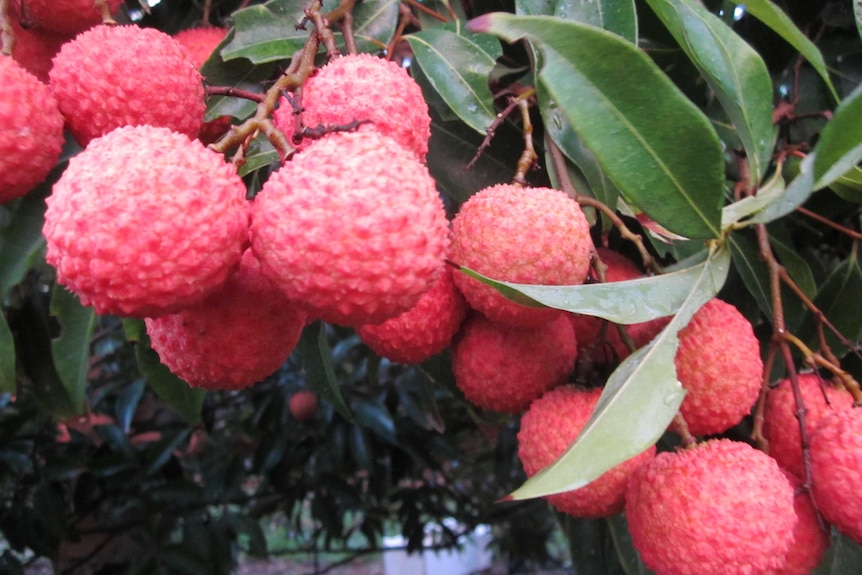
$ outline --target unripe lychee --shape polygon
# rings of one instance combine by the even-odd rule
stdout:
[[[356,331],[360,337],[374,352],[395,362],[406,364],[420,363],[440,352],[448,346],[457,332],[468,311],[466,302],[455,286],[452,276],[452,268],[446,267],[428,291],[421,296],[417,304],[409,310],[379,324],[367,324],[359,326]]]
[[[452,224],[452,261],[494,279],[521,283],[555,285],[575,285],[583,283],[589,271],[592,241],[587,220],[577,203],[563,192],[547,188],[522,188],[505,183],[484,189],[473,195],[461,207]],[[465,274],[455,274],[456,284],[465,296],[470,306],[495,321],[519,326],[536,326],[563,315],[559,310],[524,306],[507,300],[494,289]]]
[[[413,151],[424,163],[430,137],[430,115],[420,87],[398,63],[366,54],[355,54],[341,57],[331,61],[308,79],[303,88],[302,106],[304,126],[313,129],[321,125],[347,125],[355,121],[369,121],[359,127],[359,131],[375,130],[392,138],[403,147]],[[291,138],[294,131],[294,107],[283,97],[274,115],[274,123]],[[304,149],[304,142],[299,146]]]
[[[254,201],[251,231],[252,246],[266,274],[277,283],[289,298],[307,307],[312,315],[328,322],[351,326],[381,322],[409,310],[430,287],[442,271],[448,246],[448,224],[442,202],[427,168],[410,152],[391,139],[375,132],[334,134],[318,142],[271,175]]]
[[[797,517],[797,522],[793,530],[792,542],[785,559],[784,565],[775,575],[809,575],[822,561],[831,543],[830,528],[827,524],[821,527],[821,522],[818,517],[810,493],[800,490],[801,480],[793,475],[784,471],[794,489],[794,507]]]
[[[768,392],[764,411],[763,434],[769,444],[769,454],[777,461],[780,466],[798,477],[804,476],[799,422],[796,417],[797,410],[790,380],[785,378],[773,389]],[[806,411],[804,417],[809,439],[823,417],[833,410],[850,408],[853,402],[852,395],[824,380],[817,373],[799,374],[798,381],[800,390]]]
[[[23,68],[9,56],[0,55],[0,112],[0,203],[4,203],[23,195],[45,178],[58,159],[63,142],[63,119],[59,112],[56,101],[47,86]]]
[[[204,300],[172,314],[145,320],[152,347],[159,355],[161,361],[176,375],[194,387],[230,390],[246,388],[262,380],[274,372],[285,362],[297,343],[307,319],[306,313],[286,298],[276,286],[261,273],[259,263],[248,249],[243,255],[239,269],[218,289]]]
[[[103,16],[95,0],[21,0],[21,11],[23,20],[30,26],[68,35],[75,35],[103,22]],[[106,4],[110,14],[115,16],[124,0],[106,0]]]
[[[47,242],[47,262],[57,268],[57,281],[76,293],[84,304],[93,306],[98,313],[149,318],[173,312],[203,299],[221,285],[238,264],[248,240],[248,210],[243,182],[222,156],[204,147],[200,142],[162,128],[139,126],[120,128],[94,141],[71,161],[48,198],[43,232]]]
[[[636,470],[630,480],[626,495],[625,511],[633,543],[647,567],[662,575],[725,575],[729,574],[772,575],[783,565],[797,521],[793,487],[772,458],[744,443],[723,439],[709,441],[681,451],[662,453]]]
[[[201,76],[189,54],[175,39],[155,29],[132,26],[103,26],[90,29],[64,45],[55,58],[50,74],[50,82],[69,129],[78,142],[85,145],[92,139],[121,126],[132,125],[149,125],[165,127],[195,138],[202,125],[205,107],[204,90]]]
[[[318,406],[318,400],[317,396],[314,392],[307,390],[300,390],[291,396],[288,403],[288,407],[291,414],[294,419],[300,422],[310,421],[316,415]]]
[[[862,491],[859,487],[862,483],[862,407],[828,412],[821,420],[811,438],[810,452],[812,465],[813,494],[816,505],[826,519],[840,531],[858,543],[862,545]]]
[[[675,359],[678,379],[687,392],[680,409],[693,435],[705,435],[722,433],[740,422],[750,411],[759,394],[763,375],[763,365],[758,341],[749,322],[735,307],[718,299],[712,299],[699,309],[688,325],[679,332],[679,346]]]
[[[552,389],[533,402],[522,418],[518,439],[518,455],[527,475],[531,477],[560,457],[577,438],[595,408],[601,394],[601,389],[584,390],[571,385],[566,385]],[[654,457],[656,447],[652,446],[646,451],[614,467],[589,484],[573,491],[547,496],[547,500],[560,511],[576,517],[609,517],[622,511],[624,505],[626,488],[629,477],[639,465]]]
[[[469,402],[481,408],[504,413],[518,413],[527,409],[531,402],[553,387],[564,382],[572,372],[577,354],[577,344],[571,324],[566,316],[560,316],[550,322],[531,328],[511,326],[494,322],[477,313],[466,320],[459,335],[451,349],[452,370],[456,384]]]

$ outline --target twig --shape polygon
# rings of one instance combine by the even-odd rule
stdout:
[[[241,98],[261,103],[264,101],[266,95],[259,93],[228,86],[217,86],[205,85],[205,92],[207,96],[223,96]]]
[[[490,144],[499,127],[518,105],[516,98],[510,98],[506,107],[501,112],[497,113],[494,120],[491,125],[486,128],[486,135],[470,162],[463,168],[466,170],[472,169],[481,156],[484,151]]]
[[[11,17],[9,9],[10,5],[10,0],[0,0],[0,53],[8,56],[12,55],[15,43],[15,35],[10,20]]]
[[[855,240],[862,240],[862,233],[855,231],[832,221],[803,207],[799,207],[795,209],[800,213],[840,232],[850,237]]]
[[[430,16],[439,20],[444,23],[451,21],[445,16],[444,16],[422,4],[416,0],[401,0],[405,3]]]
[[[515,175],[513,178],[513,185],[524,187],[527,185],[526,176],[528,171],[534,167],[538,156],[534,148],[532,135],[533,129],[530,114],[530,106],[534,99],[534,90],[529,90],[515,97],[517,105],[521,112],[522,122],[522,128],[524,140],[524,149],[518,161]]]

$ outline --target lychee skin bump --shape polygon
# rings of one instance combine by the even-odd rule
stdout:
[[[433,178],[413,154],[391,139],[374,132],[334,134],[315,143],[307,152],[297,156],[272,175],[254,200],[251,233],[252,246],[266,274],[293,300],[305,306],[311,315],[329,322],[349,326],[382,322],[413,308],[442,271],[448,246],[448,221]]]
[[[22,17],[29,27],[70,35],[75,35],[101,23],[103,17],[94,0],[21,0],[21,7]],[[107,0],[108,9],[111,15],[116,15],[124,0]]]
[[[84,304],[93,306],[97,313],[139,317],[153,317],[173,312],[201,300],[217,288],[238,265],[248,239],[248,211],[244,184],[224,158],[187,137],[162,128],[141,126],[120,128],[94,141],[71,161],[48,198],[43,232],[47,242],[47,261],[57,269],[57,281],[76,293]]]
[[[815,568],[821,563],[831,543],[830,526],[824,523],[821,527],[821,521],[814,506],[810,492],[801,489],[802,483],[800,479],[784,470],[794,490],[794,507],[797,517],[797,522],[793,530],[792,542],[785,558],[784,566],[775,575],[810,575]]]

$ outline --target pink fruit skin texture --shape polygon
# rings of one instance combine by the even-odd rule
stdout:
[[[573,443],[591,415],[601,394],[601,389],[583,390],[571,385],[566,385],[552,389],[532,403],[522,418],[518,439],[519,445],[518,454],[527,475],[531,477],[555,461]],[[576,517],[598,518],[612,516],[623,510],[628,479],[637,467],[655,456],[656,447],[652,446],[644,452],[614,467],[586,486],[575,490],[545,497],[549,502],[560,511]]]
[[[454,284],[452,268],[446,267],[429,291],[422,295],[417,304],[409,310],[380,324],[368,324],[357,327],[357,332],[360,337],[375,353],[392,361],[404,364],[413,364],[420,363],[440,352],[448,346],[457,332],[466,315],[468,308],[466,302]]]
[[[69,35],[75,35],[103,22],[102,15],[94,0],[21,0],[21,10],[23,18],[29,26]],[[115,15],[123,4],[123,0],[107,0],[110,14]]]
[[[859,487],[862,483],[862,408],[855,408],[834,411],[824,416],[811,438],[811,449],[813,492],[816,505],[826,519],[840,531],[858,543],[862,545],[862,491]]]
[[[100,25],[81,34],[63,46],[55,58],[50,74],[50,83],[70,131],[80,144],[85,145],[94,138],[126,125],[151,125],[165,127],[193,138],[197,136],[203,121],[205,102],[202,78],[187,50],[171,37],[155,29],[130,26],[108,26]]]
[[[677,452],[665,452],[638,468],[631,478],[627,489],[625,510],[633,543],[646,565],[660,575],[725,575],[730,574],[771,575],[783,566],[797,520],[793,487],[772,458],[744,443],[722,439],[709,441]]]
[[[405,70],[397,64],[368,54],[346,55],[330,62],[308,79],[303,88],[303,124],[312,129],[320,125],[345,125],[355,121],[366,120],[370,122],[359,127],[359,131],[375,130],[394,139],[403,147],[413,151],[421,161],[425,162],[430,136],[430,116],[421,89]],[[282,98],[274,115],[274,122],[290,139],[294,131],[294,118],[293,108],[286,98]],[[304,140],[298,148],[305,149],[309,140]]]
[[[796,410],[792,387],[789,379],[784,379],[767,394],[764,416],[763,434],[769,443],[769,453],[782,468],[801,478],[804,474],[799,423],[795,416]],[[806,410],[805,419],[809,438],[824,416],[834,410],[849,409],[853,402],[852,396],[844,391],[821,379],[816,373],[799,374],[798,381]]]
[[[272,175],[254,201],[251,233],[252,246],[266,274],[292,299],[307,307],[311,315],[329,322],[349,326],[382,322],[413,308],[442,271],[448,247],[448,224],[442,202],[427,168],[410,152],[391,139],[374,132],[335,134],[317,142]]]
[[[70,40],[72,36],[33,28],[24,28],[21,23],[20,8],[17,2],[13,1],[10,6],[9,20],[15,39],[12,54],[13,58],[24,68],[31,72],[41,81],[47,84],[49,80],[49,71],[52,66],[52,60],[63,44]]]
[[[556,385],[563,383],[572,372],[577,354],[577,343],[570,323],[564,315],[536,328],[524,328],[495,323],[477,314],[467,320],[451,349],[452,357],[452,369],[456,384],[469,402],[481,408],[503,413],[520,413],[527,409],[531,402]]]
[[[63,121],[58,109],[57,104],[48,87],[8,56],[0,55],[0,112],[0,203],[4,203],[23,195],[45,178],[58,159],[63,142]]]
[[[503,183],[480,191],[463,204],[452,225],[452,261],[494,279],[522,283],[553,285],[578,285],[584,282],[589,271],[592,241],[589,234],[589,224],[577,203],[561,191],[544,188],[522,188]],[[464,274],[456,274],[455,280],[471,307],[495,321],[511,325],[536,326],[560,316],[565,312],[546,308],[538,309],[512,303],[492,288]]]
[[[235,390],[249,387],[275,372],[286,360],[296,345],[306,322],[306,314],[284,297],[280,290],[261,273],[259,264],[249,249],[243,256],[239,270],[228,279],[223,286],[200,303],[188,307],[175,314],[145,320],[153,349],[158,352],[161,360],[176,375],[194,387],[213,389]]]
[[[759,394],[763,375],[763,365],[758,341],[749,322],[735,307],[718,299],[713,299],[706,303],[679,334],[680,343],[675,360],[677,376],[687,393],[680,409],[693,435],[719,434],[739,423],[750,411]]]
[[[784,565],[775,575],[809,575],[822,561],[831,543],[829,524],[824,524],[825,529],[821,528],[821,523],[818,517],[810,493],[799,490],[801,486],[801,480],[791,474],[785,473],[795,490],[794,497],[794,507],[798,521],[793,531],[792,542],[786,556]]]
[[[138,317],[153,317],[175,312],[202,299],[219,287],[237,266],[248,241],[248,210],[243,182],[222,156],[205,148],[201,143],[163,128],[141,126],[121,128],[93,142],[72,160],[48,198],[43,232],[47,241],[47,261],[57,269],[57,281],[76,293],[84,304],[93,306],[98,313]]]

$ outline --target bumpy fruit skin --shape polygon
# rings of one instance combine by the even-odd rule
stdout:
[[[410,310],[376,325],[368,324],[357,327],[357,332],[360,337],[375,353],[392,361],[404,364],[413,364],[420,363],[440,352],[448,346],[457,332],[466,315],[468,308],[466,302],[454,284],[452,268],[446,267],[429,290],[421,296],[417,304]]]
[[[862,407],[833,411],[822,418],[810,441],[814,501],[824,517],[840,531],[858,543],[862,545],[862,491],[858,487],[862,481]]]
[[[726,575],[730,573],[753,575],[771,575],[783,566],[797,520],[794,508],[794,489],[773,459],[747,444],[721,439],[709,441],[681,451],[662,453],[637,469],[630,479],[626,495],[625,510],[633,543],[647,567],[662,575]]]
[[[786,556],[784,565],[775,575],[809,575],[822,561],[831,543],[830,534],[830,527],[827,523],[822,530],[810,493],[803,491],[798,491],[802,484],[800,479],[784,470],[794,490],[794,507],[797,517],[797,522],[793,530],[792,542]]]
[[[545,188],[520,188],[505,183],[484,189],[473,195],[461,207],[452,224],[452,261],[494,279],[522,283],[554,285],[576,285],[584,282],[589,271],[592,241],[589,234],[589,224],[577,203],[561,191]],[[564,312],[547,308],[532,308],[509,301],[492,288],[464,274],[456,274],[455,280],[471,307],[495,321],[517,326],[536,326],[561,316]]]
[[[9,21],[15,38],[15,42],[12,53],[13,58],[24,68],[32,73],[41,81],[47,84],[49,80],[49,72],[52,66],[52,59],[59,51],[62,45],[72,38],[68,35],[32,28],[26,28],[21,25],[20,18],[20,7],[14,0],[10,6]]]
[[[21,10],[22,16],[29,26],[67,35],[75,35],[101,23],[103,19],[102,15],[94,0],[21,0]],[[123,0],[106,0],[111,15],[115,15],[123,4]]]
[[[792,387],[789,379],[784,379],[773,389],[768,392],[764,412],[763,434],[769,443],[769,453],[782,468],[799,477],[804,476],[799,423],[795,416],[796,410]],[[852,396],[819,377],[816,373],[799,374],[798,379],[801,394],[806,408],[805,421],[809,439],[823,417],[834,410],[849,409],[853,402]]]
[[[50,74],[50,83],[70,131],[78,142],[85,146],[93,138],[106,134],[117,127],[129,125],[149,125],[165,127],[193,138],[197,136],[202,124],[205,107],[204,89],[201,76],[189,54],[175,39],[155,29],[132,26],[98,26],[79,35],[72,41],[65,44],[55,58]]]
[[[535,328],[525,328],[495,323],[477,313],[465,321],[460,334],[451,348],[453,373],[456,384],[469,402],[481,408],[503,413],[519,413],[525,411],[534,400],[553,387],[564,382],[572,372],[577,354],[577,343],[570,322],[563,316]]]
[[[518,455],[527,475],[531,477],[552,463],[565,452],[581,431],[592,413],[601,394],[601,389],[584,390],[571,385],[566,385],[552,389],[533,402],[522,418],[518,439]],[[614,467],[589,484],[573,491],[547,496],[547,500],[560,511],[576,517],[596,518],[613,516],[623,510],[627,482],[636,468],[655,456],[656,447],[652,446],[646,451]]]
[[[294,419],[300,422],[308,421],[314,418],[317,412],[318,404],[317,396],[314,392],[306,390],[301,390],[292,395],[289,400],[288,405],[289,410]]]
[[[58,159],[63,141],[63,119],[59,112],[56,101],[47,86],[23,68],[9,56],[0,55],[0,112],[0,203],[4,203],[23,195],[45,178]]]
[[[248,241],[248,212],[244,183],[223,157],[205,148],[201,143],[163,128],[139,126],[120,128],[94,141],[72,160],[48,198],[43,232],[47,242],[47,261],[57,269],[57,280],[100,314],[141,317],[152,317],[171,313],[203,299],[221,285],[238,264]]]
[[[243,255],[240,267],[218,290],[199,303],[182,309],[178,313],[145,320],[152,347],[159,355],[161,361],[176,375],[194,387],[209,389],[235,390],[249,387],[273,373],[285,362],[297,343],[307,319],[306,313],[286,298],[276,286],[261,273],[259,264],[249,249]]]
[[[680,410],[686,421],[690,432],[695,435],[705,435],[722,433],[740,422],[750,411],[759,394],[763,375],[763,365],[758,341],[749,322],[735,307],[718,299],[713,299],[706,303],[694,316],[688,325],[679,332],[680,343],[675,360],[677,376],[687,393]]]
[[[442,271],[448,247],[448,224],[442,202],[427,168],[410,152],[391,139],[374,132],[335,134],[318,142],[272,175],[254,201],[251,231],[252,246],[267,275],[273,279],[290,298],[305,305],[313,316],[329,322],[349,326],[382,322],[414,307]]]
[[[315,128],[319,125],[345,125],[357,120],[370,122],[359,127],[359,132],[373,130],[392,138],[405,148],[411,150],[424,162],[430,137],[430,118],[427,104],[418,85],[400,65],[365,53],[344,56],[329,62],[306,82],[303,89],[303,123],[309,128]],[[294,131],[293,106],[283,97],[274,116],[275,124],[291,138]],[[303,149],[308,146],[304,141],[299,147]]]

